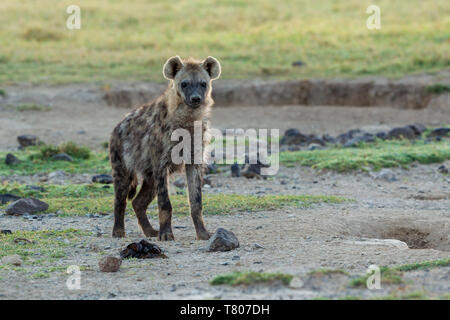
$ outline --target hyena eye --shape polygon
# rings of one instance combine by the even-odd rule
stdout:
[[[181,82],[181,88],[186,88],[188,84],[187,82]]]
[[[201,86],[204,88],[206,88],[207,84],[206,82],[201,82]]]

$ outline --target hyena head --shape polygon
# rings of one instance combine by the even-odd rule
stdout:
[[[202,61],[198,61],[191,59],[183,60],[178,56],[176,56],[168,59],[163,68],[163,73],[166,79],[173,81],[173,85],[182,101],[188,106],[195,109],[203,105],[208,99],[211,93],[211,81],[216,79],[220,76],[221,70],[220,62],[213,57],[209,57]]]

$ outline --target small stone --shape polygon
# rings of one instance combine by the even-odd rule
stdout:
[[[428,136],[429,137],[446,137],[450,135],[450,128],[440,127],[442,128],[437,128],[432,130]]]
[[[34,146],[38,144],[38,137],[34,135],[30,135],[26,134],[28,135],[22,135],[17,137],[17,139],[21,147],[23,147]]]
[[[438,171],[443,174],[448,174],[449,172],[448,168],[444,165],[442,165],[438,167]]]
[[[1,204],[5,204],[9,202],[14,201],[21,199],[21,198],[15,195],[11,194],[0,194],[0,202]]]
[[[92,177],[92,182],[96,183],[107,184],[111,184],[113,181],[113,179],[111,175],[105,174],[99,174],[101,175],[96,175]]]
[[[8,234],[12,234],[12,231],[8,229],[3,229],[5,230],[2,230],[1,229],[0,234],[6,234],[4,235]]]
[[[51,160],[58,161],[65,161],[72,162],[73,160],[73,158],[67,154],[65,153],[59,153],[61,154],[56,154],[51,157]]]
[[[9,152],[6,156],[5,160],[5,164],[8,165],[15,165],[20,163],[20,161],[17,157],[10,153]]]
[[[232,257],[232,261],[235,261],[240,260],[240,256],[236,255]]]
[[[312,143],[308,145],[308,149],[309,151],[320,150],[324,149],[325,148],[321,145],[314,143]]]
[[[398,181],[398,180],[394,173],[389,169],[381,169],[376,175],[375,173],[375,177],[378,179],[381,179],[389,182],[393,182]]]
[[[400,127],[394,128],[388,132],[387,137],[387,139],[411,139],[409,140],[416,138],[416,136],[415,132],[411,127],[407,126],[403,127]]]
[[[1,262],[3,263],[1,264],[8,265],[6,264],[17,266],[21,266],[22,262],[22,260],[20,256],[16,254],[12,254],[14,255],[9,255],[2,258]]]
[[[223,228],[218,228],[214,234],[211,237],[208,242],[208,246],[207,247],[209,252],[218,251],[229,251],[239,247],[239,242],[237,238],[234,233]]]
[[[26,213],[33,213],[47,210],[49,206],[48,204],[44,202],[34,198],[23,198],[25,199],[20,199],[13,202],[13,203],[9,204],[5,211],[7,215],[23,215]]]
[[[118,258],[113,256],[107,256],[100,259],[98,265],[99,263],[99,268],[101,272],[116,272],[119,270],[121,263],[121,259]]]
[[[254,246],[255,249],[265,249],[263,246],[257,243],[255,243]]]
[[[231,166],[231,176],[234,177],[240,177],[240,166],[236,163],[232,165]]]
[[[183,189],[185,188],[186,184],[186,182],[184,178],[181,177],[177,179],[172,183],[177,187]]]

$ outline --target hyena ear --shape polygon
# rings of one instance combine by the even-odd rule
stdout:
[[[221,67],[219,62],[216,58],[209,56],[203,62],[203,66],[204,68],[208,73],[212,81],[220,77],[221,71]]]
[[[169,80],[173,80],[175,77],[178,71],[184,66],[182,61],[180,57],[179,56],[176,56],[169,58],[164,65],[163,70],[163,74],[165,78]]]

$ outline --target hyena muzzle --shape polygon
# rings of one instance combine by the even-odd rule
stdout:
[[[219,63],[213,56],[201,61],[191,59],[183,60],[176,56],[167,60],[163,68],[163,74],[169,81],[168,87],[164,93],[153,101],[130,112],[113,130],[110,141],[110,159],[112,167],[115,197],[114,204],[114,217],[113,237],[125,237],[124,218],[127,200],[132,198],[132,205],[142,230],[147,237],[158,236],[159,240],[174,240],[171,223],[172,217],[172,208],[168,191],[168,177],[173,172],[185,169],[188,187],[190,209],[198,240],[207,240],[211,236],[204,224],[202,214],[202,165],[195,162],[176,164],[171,159],[172,149],[180,142],[171,140],[172,133],[179,128],[190,132],[192,147],[194,140],[194,122],[200,121],[202,125],[202,147],[203,153],[207,144],[209,115],[213,101],[211,97],[211,82],[220,76],[221,68]],[[146,209],[157,195],[160,227],[159,231],[153,228],[148,219]],[[143,184],[135,197],[139,177]],[[196,148],[191,147],[191,159],[193,159]]]

